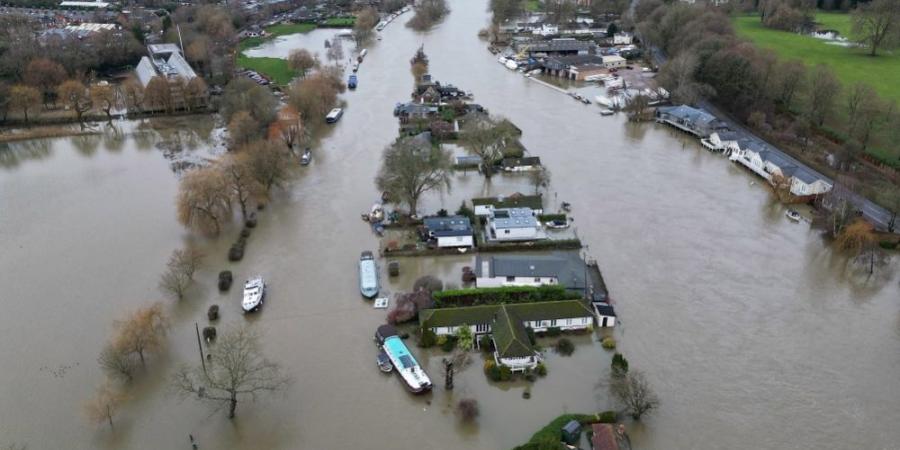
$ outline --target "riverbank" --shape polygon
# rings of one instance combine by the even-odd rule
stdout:
[[[278,24],[265,28],[265,36],[244,38],[238,45],[236,62],[237,66],[263,74],[269,77],[278,85],[285,86],[296,76],[296,72],[289,68],[286,59],[266,57],[251,57],[244,54],[245,50],[259,46],[278,37],[287,35],[307,33],[317,28],[316,23],[299,23],[295,24]]]

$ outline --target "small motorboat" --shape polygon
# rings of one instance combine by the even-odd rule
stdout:
[[[571,210],[571,204],[567,202],[562,202],[561,204],[561,208],[562,210],[567,212]]]
[[[788,219],[794,222],[800,222],[801,220],[801,215],[796,210],[790,209],[788,210],[787,210],[785,214]]]
[[[393,365],[390,360],[387,354],[383,350],[378,353],[376,360],[377,364],[381,372],[388,373],[393,372]]]
[[[569,227],[569,222],[564,219],[556,219],[545,222],[545,226],[550,229],[565,229]]]
[[[610,109],[606,108],[604,108],[600,110],[600,114],[603,116],[610,116],[614,114],[614,111]]]
[[[261,276],[256,276],[246,281],[243,290],[242,309],[246,312],[251,312],[256,310],[262,306],[265,296],[265,282]]]
[[[382,221],[384,218],[384,210],[382,204],[378,203],[374,203],[369,214],[369,221],[374,223]]]
[[[311,161],[311,152],[310,148],[306,148],[302,155],[301,156],[300,160],[300,164],[304,166],[309,165]]]

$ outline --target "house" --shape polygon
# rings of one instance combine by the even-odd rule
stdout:
[[[619,68],[625,67],[627,64],[627,60],[619,55],[610,55],[606,56],[602,56],[603,66],[608,69]]]
[[[800,166],[791,179],[790,192],[797,201],[804,201],[811,200],[818,196],[828,193],[833,187],[832,183],[805,167]]]
[[[513,286],[525,286],[558,285],[579,296],[583,296],[586,289],[592,302],[607,302],[607,292],[601,276],[596,267],[586,263],[576,251],[558,251],[550,254],[536,255],[509,254],[489,256],[477,255],[474,268],[476,287],[483,288]]]
[[[469,327],[475,337],[491,333],[495,349],[494,357],[498,364],[506,365],[515,371],[523,371],[529,367],[533,368],[540,360],[540,354],[534,350],[527,335],[528,327],[537,332],[543,332],[550,328],[558,328],[562,330],[575,330],[590,329],[593,323],[593,313],[579,300],[546,301],[544,302],[472,306],[451,308],[425,309],[419,313],[419,323],[421,328],[430,330],[439,336],[454,335],[461,326]]]
[[[532,30],[532,34],[537,35],[544,36],[548,36],[555,35],[559,34],[559,29],[557,25],[544,23],[539,27]]]
[[[495,241],[525,241],[545,239],[547,237],[538,223],[534,213],[530,208],[504,208],[500,209],[492,209],[491,213],[488,217],[488,239]]]
[[[580,55],[584,55],[596,53],[597,45],[591,41],[584,41],[572,38],[558,38],[545,41],[539,41],[516,43],[516,52],[526,52],[529,57],[541,56]]]
[[[472,225],[468,217],[460,216],[450,216],[448,217],[430,217],[423,220],[428,239],[436,241],[438,247],[442,248],[451,247],[474,247],[473,229]]]
[[[739,150],[739,142],[741,135],[733,130],[727,129],[712,132],[708,138],[701,138],[701,144],[708,149],[714,151],[718,151],[728,153]]]
[[[615,327],[617,317],[613,307],[607,303],[603,302],[594,302],[592,304],[599,327]]]
[[[184,58],[180,46],[173,44],[165,43],[163,44],[151,44],[147,46],[149,56],[142,57],[135,70],[137,77],[145,88],[153,77],[159,76],[171,82],[180,79],[187,82],[198,76]]]
[[[542,73],[574,80],[583,80],[587,77],[607,72],[606,68],[603,63],[603,57],[594,55],[569,55],[565,56],[559,56],[549,57],[544,60],[541,69]]]
[[[502,170],[508,172],[514,172],[533,171],[541,169],[541,162],[539,157],[524,157],[520,158],[502,158],[500,165]]]
[[[592,450],[631,450],[630,441],[626,435],[624,425],[618,424],[592,423],[591,444]]]
[[[681,130],[702,138],[708,137],[713,132],[725,127],[724,123],[720,121],[713,115],[702,109],[698,109],[685,105],[680,106],[662,107],[658,108],[656,114],[656,121],[670,125]]]
[[[754,139],[745,138],[738,140],[737,149],[731,152],[730,160],[740,164],[772,184],[785,183],[794,201],[805,201],[812,200],[830,191],[834,185],[828,179],[809,168],[792,160],[776,150],[767,148],[762,142]]]
[[[543,213],[543,208],[542,204],[543,200],[541,195],[525,195],[518,192],[508,196],[477,198],[472,199],[475,215],[482,217],[486,217],[491,215],[493,209],[514,208],[520,207],[529,208],[536,214],[539,215]]]
[[[400,118],[401,123],[407,123],[411,121],[424,120],[437,116],[439,110],[437,106],[426,105],[418,103],[405,103],[401,104],[397,104],[394,109],[394,115]]]
[[[613,39],[613,45],[631,45],[633,42],[633,34],[628,32],[619,32],[614,34]]]

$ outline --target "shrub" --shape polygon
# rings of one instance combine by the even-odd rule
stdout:
[[[218,276],[218,287],[220,291],[225,291],[229,290],[232,284],[233,280],[233,275],[231,271],[225,270],[227,271],[221,271]]]
[[[437,292],[443,290],[443,282],[439,279],[433,276],[427,275],[417,279],[413,286],[413,291],[425,290],[431,293]]]
[[[604,337],[601,342],[603,348],[609,350],[615,349],[616,347],[616,341],[614,338],[610,337]]]
[[[881,248],[890,250],[891,249],[896,249],[900,243],[896,242],[885,241],[881,241],[880,240],[879,245]]]
[[[218,320],[219,316],[219,306],[216,304],[210,306],[207,313],[208,319],[208,320],[213,321]]]
[[[626,358],[620,353],[616,352],[613,356],[611,364],[612,375],[615,377],[620,378],[624,376],[628,372],[629,364]]]
[[[460,400],[457,405],[456,411],[461,421],[468,423],[474,422],[477,418],[480,412],[477,400],[475,399],[469,398]]]
[[[563,286],[555,285],[546,285],[537,287],[516,286],[493,288],[474,288],[447,290],[433,293],[436,308],[449,307],[519,303],[526,303],[575,299],[580,298],[577,293],[569,292]]]
[[[485,352],[489,352],[492,350],[493,342],[490,335],[486,334],[479,337],[479,346],[481,350]]]
[[[556,344],[556,351],[560,354],[564,356],[568,356],[572,354],[575,349],[574,345],[570,339],[566,338],[561,338]]]
[[[436,337],[436,345],[438,346],[442,346],[447,342],[448,338],[446,335],[441,335]]]
[[[605,411],[599,414],[599,423],[611,424],[617,422],[617,413],[614,411]]]
[[[548,371],[546,366],[543,362],[539,362],[535,368],[535,372],[538,376],[543,377],[547,375]]]
[[[502,365],[499,368],[499,375],[500,381],[509,381],[512,377],[512,371],[508,366]]]
[[[559,327],[548,327],[545,333],[547,336],[554,337],[558,336],[562,333]]]
[[[457,343],[457,339],[453,336],[447,336],[443,344],[440,344],[441,349],[445,352],[451,352],[455,348]]]
[[[474,346],[474,336],[470,327],[466,324],[462,324],[457,330],[455,334],[456,341],[457,341],[460,349],[467,352],[472,350]]]
[[[437,338],[434,332],[430,329],[423,329],[420,336],[418,345],[423,348],[429,348],[434,346],[436,342]]]

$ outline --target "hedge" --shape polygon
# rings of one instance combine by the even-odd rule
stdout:
[[[560,449],[564,448],[561,442],[562,437],[561,432],[562,427],[571,420],[575,420],[583,424],[588,424],[597,422],[601,419],[599,414],[563,414],[552,421],[532,436],[526,444],[514,448],[513,450]]]
[[[543,285],[538,287],[516,286],[489,288],[472,288],[440,291],[433,294],[435,308],[504,304],[527,303],[578,299],[582,296],[577,293],[567,291],[564,286],[554,285]]]
[[[538,215],[538,220],[542,222],[547,222],[551,221],[560,220],[564,221],[567,220],[567,215],[563,213],[559,214],[546,214]]]
[[[501,243],[483,244],[478,247],[479,252],[496,252],[519,251],[526,251],[548,249],[580,249],[582,246],[580,239],[563,239],[559,240],[553,239],[548,239],[539,241],[511,243]]]

